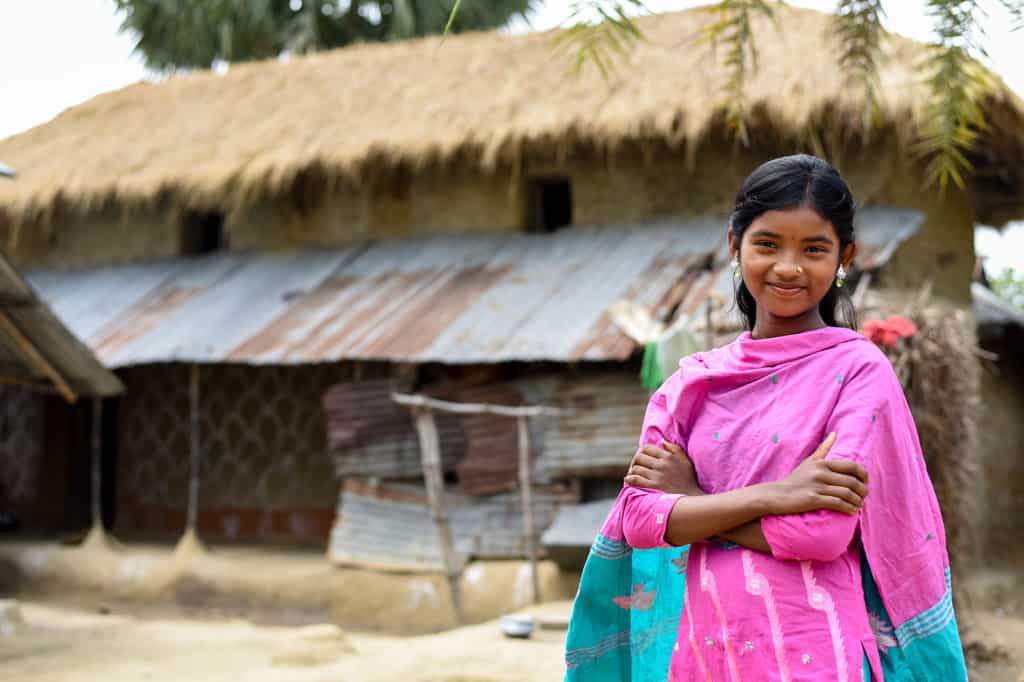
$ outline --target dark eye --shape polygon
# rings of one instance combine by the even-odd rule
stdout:
[[[775,248],[775,242],[768,240],[761,240],[754,242],[755,246],[762,246],[768,248]]]
[[[811,246],[809,247],[808,247],[807,251],[813,253],[826,253],[826,249],[820,246]]]

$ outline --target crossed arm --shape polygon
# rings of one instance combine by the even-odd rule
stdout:
[[[848,460],[824,460],[835,439],[831,433],[817,450],[784,479],[716,494],[706,494],[698,486],[692,464],[682,447],[661,440],[661,446],[647,445],[634,456],[624,491],[624,528],[628,543],[637,548],[688,544],[716,537],[783,559],[828,561],[836,558],[847,549],[856,530],[859,510],[867,493],[867,472],[856,463]]]

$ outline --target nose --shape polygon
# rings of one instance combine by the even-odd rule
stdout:
[[[798,264],[788,259],[781,259],[775,263],[773,268],[777,277],[782,280],[789,281],[798,279],[802,271]]]

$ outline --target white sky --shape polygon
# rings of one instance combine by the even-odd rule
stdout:
[[[116,89],[148,77],[141,60],[132,53],[133,39],[118,33],[119,23],[112,0],[0,0],[0,139],[42,123],[64,110],[97,94]],[[1021,48],[1024,32],[1009,32],[1007,14],[997,0],[981,0],[989,15],[984,24],[990,65],[1019,93],[1024,93],[1024,52]],[[1024,224],[1006,230],[1002,238],[980,231],[976,243],[979,253],[988,254],[991,271],[1012,265],[1024,271]],[[930,39],[930,20],[923,14],[924,0],[891,0],[886,3],[888,29],[922,40]],[[568,18],[571,0],[546,0],[533,15],[529,26],[522,22],[510,28],[515,32],[556,27]],[[651,11],[667,11],[706,3],[695,0],[646,0]],[[834,9],[836,0],[790,0],[790,4],[827,11]]]

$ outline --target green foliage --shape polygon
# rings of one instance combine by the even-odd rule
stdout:
[[[926,0],[926,9],[935,22],[936,41],[931,47],[931,56],[920,66],[931,94],[925,124],[914,149],[926,163],[926,184],[944,192],[951,183],[962,189],[973,168],[968,158],[978,134],[986,125],[981,103],[994,84],[989,74],[975,58],[985,55],[977,19],[983,14],[977,0]],[[725,108],[728,123],[741,143],[748,144],[744,87],[749,74],[757,70],[757,53],[751,22],[756,12],[774,18],[772,3],[767,0],[720,0],[703,8],[716,16],[703,37],[714,45],[724,44],[728,75],[722,86],[726,97]],[[839,63],[847,77],[864,89],[866,106],[862,123],[863,133],[868,134],[874,126],[881,108],[878,78],[884,10],[882,0],[838,0],[834,28],[840,46]],[[589,0],[581,4],[604,18],[598,24],[576,25],[560,38],[560,44],[573,46],[577,71],[590,61],[606,76],[610,66],[609,53],[623,59],[632,45],[644,36],[625,14],[638,0]],[[1024,28],[1024,0],[999,0],[1010,14],[1014,29]]]
[[[972,57],[971,53],[985,55],[983,46],[977,42],[978,18],[982,11],[976,0],[927,0],[926,7],[935,22],[936,41],[931,47],[931,55],[923,66],[931,96],[927,111],[926,123],[916,147],[917,152],[927,160],[926,181],[929,185],[937,185],[942,193],[951,182],[962,190],[966,185],[964,177],[974,170],[967,157],[979,133],[986,125],[981,103],[993,84],[986,70]]]
[[[644,13],[648,10],[641,0],[623,0],[610,5],[600,0],[575,0],[572,5],[569,19],[570,25],[555,38],[555,46],[572,57],[573,70],[578,74],[589,64],[593,64],[603,78],[607,79],[614,65],[627,57],[635,43],[643,38],[642,33],[632,17],[627,13],[631,10]],[[588,18],[596,15],[599,19],[594,21]]]
[[[534,0],[117,0],[114,0],[122,18],[121,30],[138,37],[136,49],[143,56],[148,67],[160,71],[209,67],[217,61],[234,62],[276,57],[284,53],[304,53],[344,46],[355,42],[396,40],[446,32],[457,32],[501,27],[515,16],[525,16]]]
[[[757,69],[757,52],[751,25],[754,13],[761,13],[774,19],[774,12],[769,3],[762,0],[721,0],[702,9],[716,16],[715,21],[708,27],[703,38],[716,47],[721,43],[725,45],[725,63],[729,70],[729,75],[723,87],[727,97],[726,106],[726,121],[743,144],[749,144],[746,122],[747,118],[744,100],[744,87],[748,73]]]
[[[853,85],[863,88],[866,104],[862,125],[866,135],[879,119],[881,104],[880,86],[878,80],[878,68],[881,57],[881,39],[883,31],[881,23],[884,13],[881,0],[840,0],[837,7],[834,28],[840,46],[839,65]]]
[[[1022,311],[1024,311],[1024,272],[1011,267],[1006,269],[998,276],[990,280],[990,285],[993,291],[1003,299]]]

